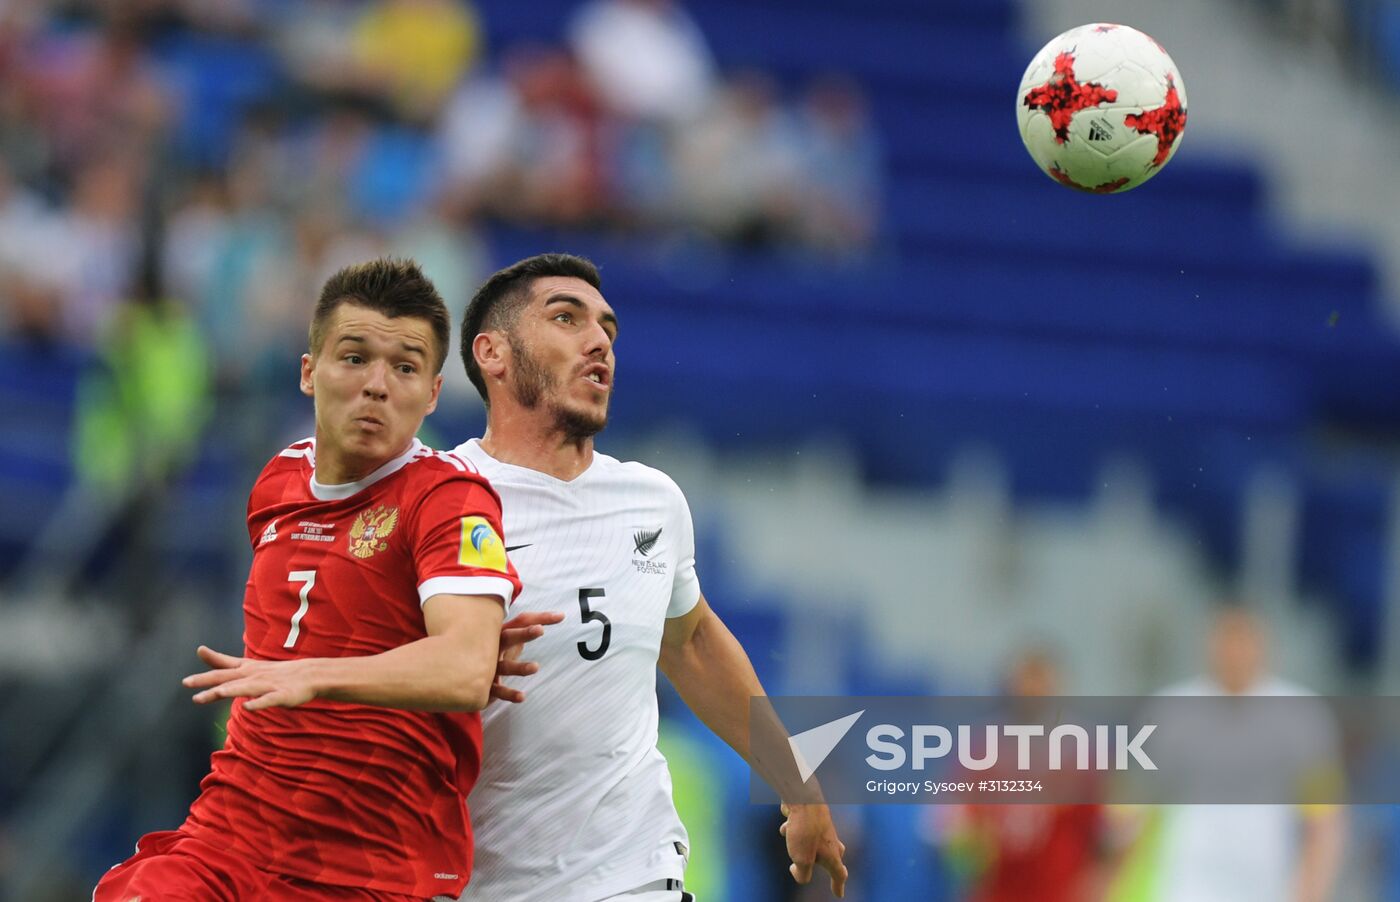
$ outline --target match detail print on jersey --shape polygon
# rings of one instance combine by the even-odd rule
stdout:
[[[461,544],[459,561],[463,566],[467,566],[506,572],[507,564],[506,552],[502,542],[495,530],[485,518],[473,516],[462,518]]]

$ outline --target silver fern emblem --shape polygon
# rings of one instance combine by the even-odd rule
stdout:
[[[658,540],[663,528],[658,528],[654,531],[640,530],[634,535],[635,548],[634,551],[644,557],[648,556]]]

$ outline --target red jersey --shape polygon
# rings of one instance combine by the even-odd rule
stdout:
[[[425,713],[318,700],[301,706],[248,712],[236,700],[223,750],[217,752],[183,829],[192,836],[215,843],[274,873],[312,881],[425,897],[460,894],[471,871],[472,843],[465,798],[479,775],[482,727],[478,713]],[[501,543],[501,509],[498,495],[467,461],[415,444],[357,484],[324,486],[314,480],[314,442],[307,440],[291,445],[265,467],[249,498],[248,526],[254,554],[244,600],[245,656],[261,659],[374,655],[427,636],[420,604],[435,594],[492,595],[508,604],[520,587]]]
[[[1072,902],[1089,897],[1089,883],[1099,852],[1102,834],[1102,809],[1096,805],[1008,805],[969,805],[967,815],[979,834],[993,843],[992,862],[976,882],[970,898],[976,902],[1020,902],[1029,898],[1047,902]]]

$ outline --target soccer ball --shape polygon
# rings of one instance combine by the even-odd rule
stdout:
[[[1095,23],[1069,30],[1050,41],[1033,59],[1022,78],[1017,98],[1017,115],[1022,141],[1039,167],[1059,183],[1085,192],[1105,194],[1126,191],[1150,179],[1172,158],[1181,140],[1187,117],[1187,99],[1180,73],[1163,47],[1146,34],[1122,25]]]

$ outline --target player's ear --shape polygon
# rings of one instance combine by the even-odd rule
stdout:
[[[500,378],[504,375],[510,352],[508,339],[503,332],[491,330],[478,333],[472,341],[472,351],[477,364],[483,375],[493,378]]]
[[[312,355],[308,353],[302,355],[301,360],[300,391],[305,395],[309,397],[314,397],[313,383],[312,379],[315,361]]]
[[[434,412],[437,406],[440,395],[440,391],[444,381],[444,377],[440,373],[435,376],[431,393],[425,416]]]

